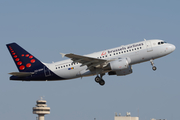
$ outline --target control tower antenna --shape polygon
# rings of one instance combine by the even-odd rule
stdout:
[[[50,114],[50,107],[47,107],[46,102],[46,100],[43,100],[42,96],[40,101],[39,99],[38,101],[37,99],[36,104],[37,102],[36,107],[33,107],[33,114],[38,114],[38,120],[44,120],[44,115],[49,114]]]

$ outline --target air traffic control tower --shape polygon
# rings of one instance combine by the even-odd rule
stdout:
[[[38,114],[38,120],[44,120],[44,115],[46,114],[50,114],[50,107],[47,107],[46,102],[46,101],[42,99],[42,98],[41,96],[41,100],[37,100],[36,103],[37,101],[36,107],[33,107],[33,114]]]

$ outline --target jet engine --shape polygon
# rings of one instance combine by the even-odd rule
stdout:
[[[113,75],[122,76],[127,75],[132,73],[133,71],[131,66],[130,66],[126,69],[116,71],[112,71],[108,72],[108,75]]]
[[[130,61],[131,63],[130,58],[122,58],[124,59],[120,59],[110,62],[110,67],[112,71],[116,71],[126,69],[130,66],[129,65]]]

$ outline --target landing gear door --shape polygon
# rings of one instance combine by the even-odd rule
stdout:
[[[45,66],[44,67],[44,71],[45,77],[51,76],[50,70]]]
[[[153,51],[153,49],[150,41],[146,41],[147,52],[149,52]]]

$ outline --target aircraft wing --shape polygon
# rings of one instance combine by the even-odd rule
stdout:
[[[31,75],[35,73],[32,72],[11,72],[13,73],[8,73],[14,76],[21,77],[26,77]]]
[[[103,67],[103,66],[107,61],[108,60],[94,58],[85,56],[78,55],[70,53],[71,54],[67,54],[59,53],[63,56],[61,57],[67,56],[65,57],[71,58],[71,59],[74,63],[77,62],[81,63],[82,65],[81,66],[87,65],[89,69],[92,67]]]

